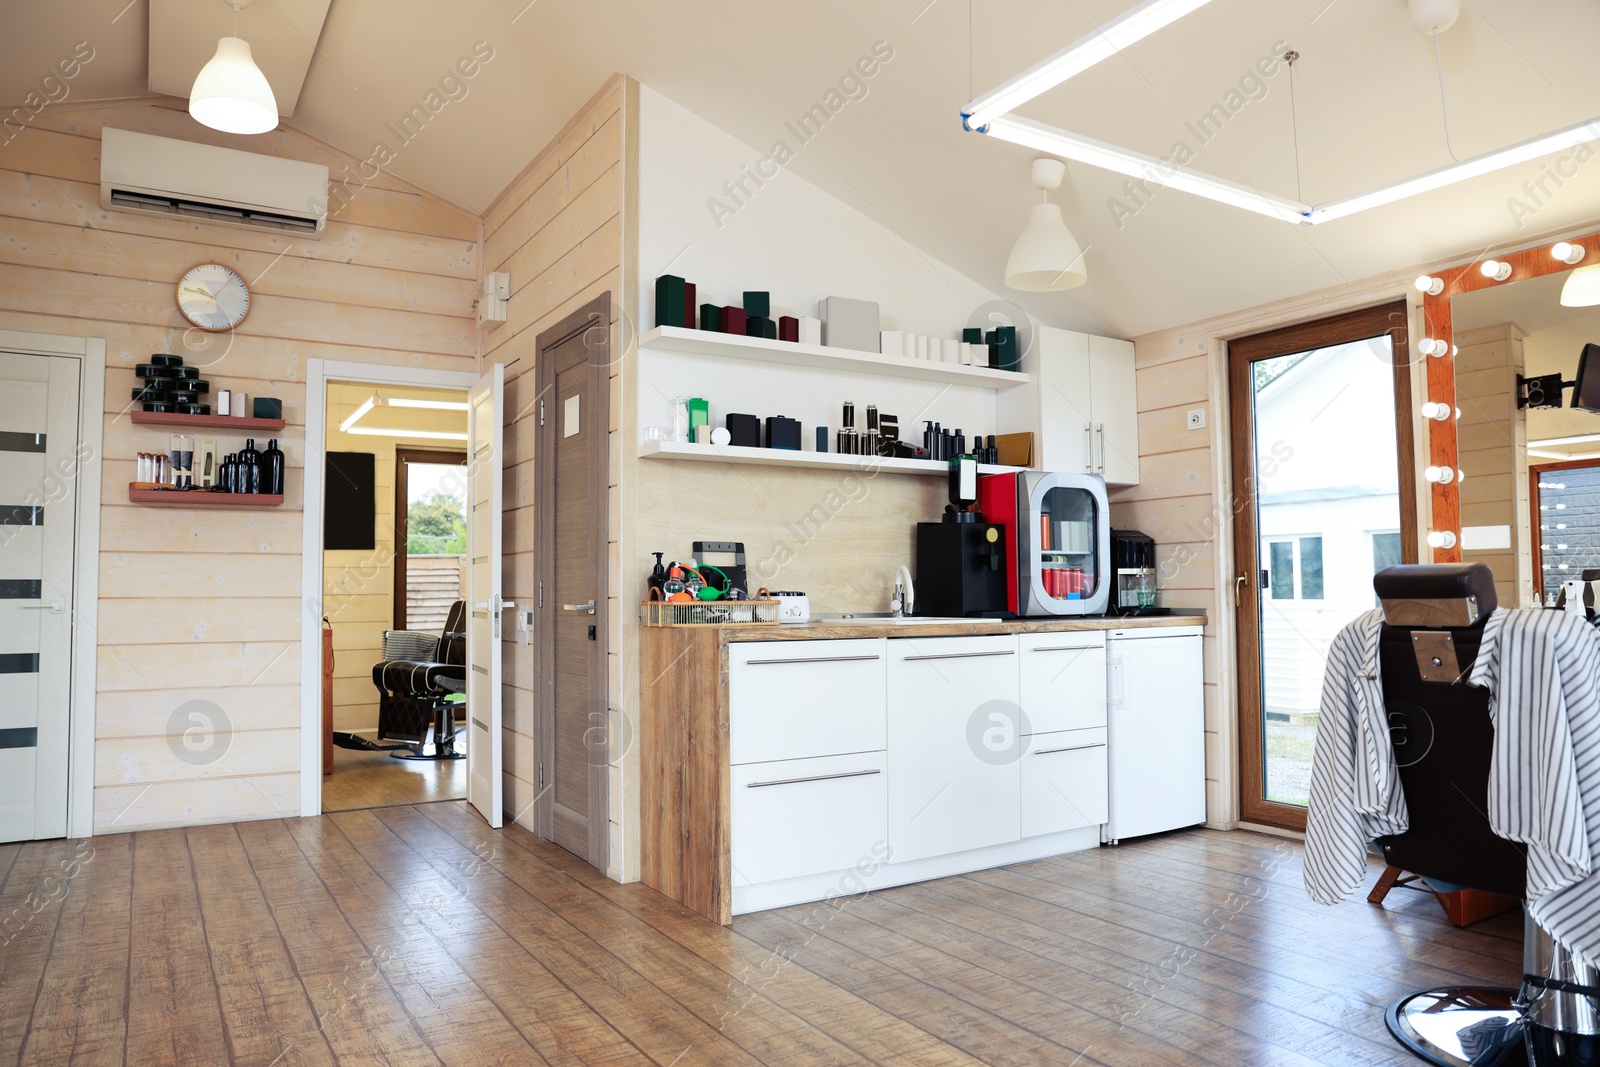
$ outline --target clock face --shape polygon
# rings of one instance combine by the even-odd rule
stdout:
[[[247,283],[238,273],[221,264],[205,263],[191,268],[180,280],[177,287],[177,304],[182,315],[196,327],[213,333],[230,330],[244,320],[249,311],[251,296]]]

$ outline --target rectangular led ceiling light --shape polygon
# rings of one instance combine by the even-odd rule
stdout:
[[[1210,2],[1206,0],[1148,0],[966,105],[961,114],[964,128],[1034,149],[1296,224],[1316,225],[1441,188],[1600,138],[1600,117],[1471,158],[1361,194],[1311,207],[1135,152],[1010,114],[1019,106]]]
[[[387,397],[375,393],[339,424],[340,432],[354,435],[397,436],[430,439],[467,441],[467,432],[430,431],[358,425],[361,419],[377,407],[388,407],[466,412],[470,408],[466,401],[456,401]]]

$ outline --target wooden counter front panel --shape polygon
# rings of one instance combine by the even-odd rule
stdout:
[[[728,758],[728,697],[724,650],[716,627],[643,628],[640,657],[641,854],[643,883],[721,925],[731,924]]]

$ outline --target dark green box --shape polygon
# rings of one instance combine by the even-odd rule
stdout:
[[[264,397],[253,397],[253,417],[261,419],[283,419],[282,401],[278,398]]]
[[[770,318],[770,293],[766,291],[743,291],[743,307],[747,318]]]
[[[685,321],[686,307],[686,279],[671,275],[661,275],[656,280],[656,288],[655,325],[682,327],[687,325]]]

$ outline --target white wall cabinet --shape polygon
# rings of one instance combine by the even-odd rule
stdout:
[[[1033,351],[1026,355],[1023,368],[1031,377],[1029,384],[997,395],[997,409],[1001,424],[1014,431],[1031,430],[1035,435],[1036,467],[1050,472],[1102,474],[1109,486],[1136,485],[1140,482],[1134,345],[1129,341],[1087,335],[1045,326],[1035,327]]]
[[[889,760],[889,844],[895,863],[951,854],[1020,839],[1020,785],[1016,759],[1017,733],[1016,708],[1019,702],[1018,639],[1014,635],[895,640],[890,644],[888,714]]]

